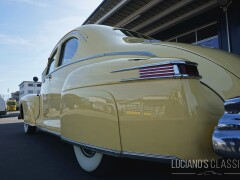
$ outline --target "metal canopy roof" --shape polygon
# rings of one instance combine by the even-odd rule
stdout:
[[[204,12],[212,8],[220,5],[224,1],[220,0],[104,0],[97,8],[88,18],[83,24],[99,24],[125,28],[143,33],[151,36],[177,24],[192,17]]]

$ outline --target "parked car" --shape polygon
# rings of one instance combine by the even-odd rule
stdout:
[[[240,60],[239,56],[219,50],[187,44],[168,42],[163,42],[153,39],[142,34],[124,29],[98,25],[84,25],[70,32],[61,39],[51,53],[46,67],[42,74],[42,87],[40,95],[28,95],[22,98],[20,108],[21,115],[24,120],[24,129],[27,134],[34,133],[38,128],[56,135],[62,140],[73,145],[77,159],[82,169],[93,173],[102,171],[104,162],[112,156],[154,160],[158,161],[176,159],[211,159],[220,158],[214,152],[212,146],[212,134],[217,123],[224,112],[223,101],[240,94]]]
[[[2,115],[6,115],[7,111],[6,110],[6,104],[4,99],[0,96],[0,117]]]
[[[228,99],[224,104],[225,109],[225,113],[221,118],[219,121],[218,125],[215,129],[214,133],[213,134],[213,146],[216,153],[224,157],[236,158],[240,158],[240,97],[236,97],[234,98]]]

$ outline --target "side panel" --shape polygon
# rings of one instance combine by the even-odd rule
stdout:
[[[66,138],[76,142],[83,143],[89,145],[106,148],[107,149],[121,151],[121,146],[119,134],[119,125],[116,107],[115,102],[112,96],[108,92],[101,90],[95,90],[92,88],[79,88],[64,92],[62,96],[62,103],[61,126],[61,134],[63,138]]]

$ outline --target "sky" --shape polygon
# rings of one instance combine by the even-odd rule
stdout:
[[[54,47],[61,38],[67,33],[73,29],[82,25],[83,23],[98,6],[103,0],[0,0],[0,77],[0,94],[5,98],[3,99],[9,98],[11,93],[19,90],[19,84],[23,81],[32,81],[33,77],[37,76],[41,82],[41,75],[47,63],[47,60]]]

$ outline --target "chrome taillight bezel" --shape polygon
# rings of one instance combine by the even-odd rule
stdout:
[[[139,73],[139,77],[123,79],[120,81],[124,81],[143,80],[151,79],[170,78],[186,78],[201,79],[202,77],[199,73],[197,68],[198,64],[193,62],[180,60],[170,60],[172,61],[167,61],[142,65],[138,66],[129,67],[129,68],[118,69],[111,72],[111,73],[122,72],[122,71],[137,70],[138,68]],[[186,68],[186,72],[181,72],[180,66],[184,66]],[[189,71],[191,71],[196,71],[193,73]]]

